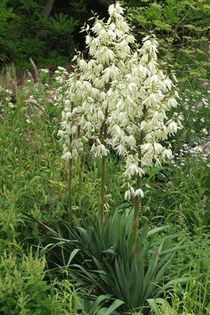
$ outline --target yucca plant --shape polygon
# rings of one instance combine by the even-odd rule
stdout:
[[[135,309],[146,305],[149,298],[156,298],[160,296],[163,291],[171,285],[171,279],[165,278],[165,272],[175,252],[179,245],[173,249],[163,249],[166,237],[162,235],[167,228],[167,226],[151,229],[144,225],[134,234],[132,228],[134,212],[130,212],[120,213],[119,210],[107,215],[103,224],[98,216],[94,217],[85,227],[75,227],[64,223],[60,232],[51,231],[53,234],[53,242],[44,248],[44,252],[51,251],[57,255],[56,264],[60,266],[58,269],[67,271],[68,275],[75,284],[87,288],[91,288],[97,294],[109,294],[113,297],[119,299],[124,302],[124,309],[127,310]],[[158,236],[161,232],[161,242]]]
[[[106,194],[111,192],[107,190],[106,182],[107,174],[107,161],[112,150],[121,158],[122,166],[124,170],[122,178],[127,189],[125,193],[125,199],[133,201],[135,212],[135,220],[137,226],[138,216],[141,210],[141,200],[144,196],[142,178],[151,167],[159,166],[172,158],[171,144],[165,144],[167,140],[181,128],[181,117],[176,113],[172,114],[177,105],[178,94],[172,81],[160,67],[158,59],[158,43],[153,35],[144,38],[142,48],[138,45],[124,16],[124,10],[117,1],[116,3],[109,6],[108,11],[109,18],[106,22],[95,17],[93,27],[87,26],[82,30],[86,32],[86,46],[89,58],[85,58],[79,53],[72,59],[74,71],[70,73],[62,84],[63,88],[58,90],[58,105],[63,108],[59,134],[63,148],[63,158],[67,163],[69,171],[69,197],[71,210],[72,177],[74,165],[83,154],[86,148],[88,153],[97,163],[100,176],[99,201],[98,203],[102,218],[107,205]]]
[[[82,314],[87,315],[121,315],[116,310],[124,303],[118,299],[111,299],[109,295],[105,294],[107,295],[100,295],[97,297],[93,297],[93,300],[90,299],[90,295],[85,298],[80,300],[80,308],[82,312]],[[104,305],[108,303],[111,305],[106,306]]]

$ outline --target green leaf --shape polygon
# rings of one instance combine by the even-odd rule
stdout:
[[[97,315],[110,315],[123,304],[124,304],[124,302],[118,299],[114,301],[109,307],[110,308],[105,309],[105,308],[100,310]]]

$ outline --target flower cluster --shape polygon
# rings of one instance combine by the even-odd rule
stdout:
[[[198,142],[199,143],[206,141],[210,133],[210,128],[209,130],[210,122],[210,110],[209,99],[208,95],[210,91],[208,88],[206,91],[202,90],[203,91],[195,90],[192,94],[192,91],[186,90],[183,99],[183,109],[182,109],[184,117],[185,122],[186,130],[190,130],[190,135],[188,135],[186,140],[190,139],[192,143]]]
[[[210,138],[208,138],[208,139],[199,144],[198,143],[194,143],[194,145],[190,145],[186,143],[183,144],[179,150],[179,154],[178,152],[174,154],[174,157],[172,161],[171,162],[173,165],[179,168],[180,168],[185,165],[189,158],[198,158],[203,161],[206,165],[208,167],[210,167]]]
[[[64,102],[64,109],[62,117],[61,129],[59,133],[63,141],[64,151],[64,160],[78,156],[83,149],[84,143],[91,139],[93,143],[90,150],[95,157],[107,156],[110,150],[110,146],[114,146],[114,140],[112,136],[115,133],[117,125],[116,108],[119,104],[121,92],[118,86],[119,82],[122,82],[126,72],[126,65],[131,55],[131,51],[130,44],[134,43],[134,38],[130,33],[130,29],[123,16],[123,10],[118,4],[109,6],[109,13],[110,17],[106,23],[97,18],[94,25],[90,30],[88,25],[85,29],[87,31],[86,42],[89,52],[90,58],[88,61],[78,54],[74,59],[77,62],[73,73],[71,73],[65,83],[64,97],[59,101]]]
[[[59,134],[63,143],[63,158],[67,160],[78,157],[83,150],[85,143],[91,143],[90,151],[94,157],[101,157],[108,156],[111,147],[122,157],[125,167],[124,176],[128,183],[128,190],[125,195],[127,199],[135,197],[143,197],[143,191],[139,185],[132,187],[132,181],[143,176],[147,168],[155,164],[159,165],[164,161],[172,157],[171,149],[164,146],[164,142],[181,127],[181,121],[179,115],[174,113],[173,117],[169,117],[168,112],[177,106],[177,93],[172,91],[174,86],[171,80],[159,67],[157,58],[158,44],[153,35],[144,39],[142,48],[138,48],[129,26],[123,17],[123,8],[117,3],[109,7],[109,16],[107,23],[97,18],[92,28],[86,26],[83,30],[87,32],[86,41],[90,59],[86,60],[79,54],[74,58],[75,64],[74,70],[64,82],[64,89],[59,101],[64,104],[61,126]]]
[[[126,164],[126,168],[124,175],[130,179],[133,177],[144,175],[147,168],[155,165],[159,165],[168,159],[172,159],[172,152],[170,148],[163,145],[170,135],[174,135],[181,126],[181,116],[174,112],[173,117],[169,118],[168,113],[172,109],[176,107],[177,103],[176,99],[178,96],[177,92],[172,92],[173,84],[167,75],[165,75],[158,65],[157,54],[158,44],[154,36],[144,38],[142,47],[133,53],[130,59],[127,63],[126,67],[128,71],[123,82],[118,84],[121,91],[121,103],[124,108],[117,113],[118,109],[116,109],[116,117],[119,117],[118,124],[121,128],[121,134],[115,141],[124,153]],[[135,196],[137,191],[142,195],[138,186],[136,191],[129,183],[129,193],[126,193],[126,197]],[[117,137],[117,133],[115,133],[114,139]]]
[[[13,93],[12,90],[6,89],[4,89],[0,84],[0,112],[2,109],[2,112],[5,104],[11,108],[14,108],[14,104],[12,102],[12,97]]]

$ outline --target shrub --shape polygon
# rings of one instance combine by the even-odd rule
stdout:
[[[7,254],[6,252],[1,256],[0,265],[0,313],[3,314],[25,314],[29,313],[38,314],[51,314],[53,299],[48,296],[50,290],[44,278],[44,269],[45,263],[44,259],[40,259],[37,257],[33,258],[32,253],[28,256],[25,255],[20,259],[12,254]]]
[[[209,66],[208,53],[208,24],[209,6],[205,0],[197,1],[198,0],[182,1],[184,0],[151,1],[125,0],[124,2],[128,7],[128,13],[137,34],[144,36],[151,31],[155,33],[160,43],[160,48],[164,62],[167,61],[175,67],[178,77],[183,80],[186,84],[198,80],[204,80],[207,78]]]
[[[67,12],[56,12],[55,6],[49,7],[50,1],[30,0],[2,0],[0,6],[0,29],[1,45],[2,49],[0,55],[0,68],[7,63],[14,63],[20,69],[24,68],[30,64],[28,59],[33,58],[37,65],[58,66],[67,63],[72,56],[76,44],[75,43],[74,33],[78,25],[82,25],[84,17],[88,15],[83,1],[71,1]]]

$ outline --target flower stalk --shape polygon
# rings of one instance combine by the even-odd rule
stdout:
[[[159,65],[157,56],[158,44],[153,34],[144,38],[142,47],[133,48],[135,39],[128,24],[124,18],[123,8],[117,3],[109,6],[109,17],[107,21],[96,18],[93,27],[86,26],[83,30],[87,33],[86,38],[86,43],[89,54],[88,61],[80,54],[74,57],[75,71],[68,75],[62,85],[62,92],[60,102],[64,104],[60,134],[63,145],[63,157],[68,160],[78,158],[87,147],[93,159],[101,159],[99,198],[99,204],[100,212],[103,216],[106,200],[106,171],[107,157],[112,149],[119,155],[124,166],[123,178],[128,188],[125,194],[125,199],[133,201],[135,213],[134,224],[137,228],[141,209],[141,200],[144,196],[143,187],[141,179],[150,167],[159,166],[167,160],[172,158],[171,147],[166,145],[166,140],[181,127],[181,121],[178,113],[170,114],[171,109],[176,108],[178,95],[171,80],[164,72]]]
[[[72,209],[72,159],[69,159],[68,164],[68,209],[70,213]]]
[[[106,158],[104,155],[101,160],[101,176],[100,193],[100,212],[102,220],[102,222],[104,217],[105,203],[105,186],[106,170]]]

